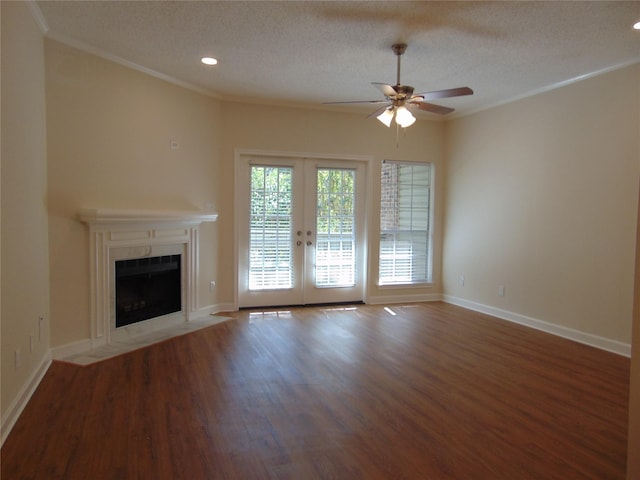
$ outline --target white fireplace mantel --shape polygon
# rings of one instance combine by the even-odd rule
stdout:
[[[110,343],[115,330],[114,297],[115,286],[114,273],[114,263],[116,258],[121,259],[124,252],[133,256],[149,256],[154,249],[173,245],[179,248],[185,255],[183,278],[183,309],[180,316],[180,321],[189,321],[198,311],[199,227],[201,223],[217,221],[217,212],[165,210],[104,209],[92,208],[83,208],[79,210],[79,219],[89,225],[90,245],[91,323],[91,343],[93,347]]]
[[[205,222],[212,222],[217,220],[218,214],[214,212],[186,211],[176,210],[133,210],[82,208],[79,213],[80,218],[83,222],[93,225],[118,224],[142,224],[155,223],[164,224],[177,223],[181,224],[188,223],[199,224]]]

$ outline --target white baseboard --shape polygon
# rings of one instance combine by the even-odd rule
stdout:
[[[366,304],[385,304],[440,301],[456,305],[501,319],[539,330],[627,357],[631,357],[631,345],[548,322],[516,313],[453,296],[444,294],[419,294],[415,295],[379,296],[368,297]],[[95,346],[89,338],[51,349],[43,358],[40,364],[22,390],[7,410],[1,421],[1,445],[5,440],[51,364],[52,359],[59,359],[90,350]],[[232,304],[218,304],[208,306],[198,310],[193,316],[199,318],[221,312],[235,310]]]
[[[629,357],[631,356],[631,345],[621,342],[548,322],[509,311],[467,300],[457,297],[444,294],[441,299],[445,302],[483,313],[505,320],[549,333],[610,352]]]
[[[51,350],[52,358],[56,360],[63,359],[67,357],[89,351],[99,346],[93,342],[89,339],[84,339],[79,341],[69,343],[61,346],[53,347]]]
[[[43,357],[39,365],[34,371],[19,393],[12,402],[2,417],[0,426],[1,434],[0,447],[6,439],[43,378],[52,362],[51,352],[47,351]]]
[[[434,294],[426,294],[387,296],[371,296],[366,299],[366,303],[374,305],[438,301],[442,301],[493,316],[497,318],[533,328],[617,354],[629,357],[631,356],[631,345],[548,322],[509,311],[467,300],[452,295],[432,293]],[[51,349],[52,359],[60,359],[88,351],[100,345],[93,345],[90,339],[86,339]],[[191,314],[193,319],[202,318],[208,315],[213,315],[219,312],[234,311],[234,306],[230,304],[218,304],[204,307]]]
[[[421,302],[442,301],[442,294],[438,293],[423,293],[419,294],[392,295],[378,296],[367,296],[365,303],[373,305],[387,304],[410,303]]]

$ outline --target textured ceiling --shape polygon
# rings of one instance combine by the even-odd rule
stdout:
[[[640,61],[640,31],[633,30],[631,25],[640,19],[640,1],[447,2],[239,1],[200,1],[196,2],[154,1],[38,1],[49,37],[170,78],[225,99],[340,109],[344,106],[321,106],[322,102],[379,99],[383,96],[370,82],[396,83],[396,59],[389,46],[400,41],[410,45],[402,59],[401,83],[415,86],[416,93],[468,85],[476,92],[473,96],[445,99],[436,103],[456,108],[455,115],[486,108],[544,90],[596,72]],[[213,56],[220,60],[216,67],[203,66],[199,61],[202,56]],[[434,117],[428,113],[420,113],[423,118]]]

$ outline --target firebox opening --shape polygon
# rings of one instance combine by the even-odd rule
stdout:
[[[181,311],[181,254],[115,261],[115,275],[116,311],[115,320],[116,328],[128,325],[164,315]]]

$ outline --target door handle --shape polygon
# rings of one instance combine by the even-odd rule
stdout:
[[[310,240],[306,242],[307,247],[308,246],[312,245],[312,243]]]
[[[299,239],[296,243],[297,247],[298,246],[302,245],[302,241],[300,240]]]
[[[308,237],[309,236],[312,235],[312,231],[310,230],[309,229],[306,233]]]

